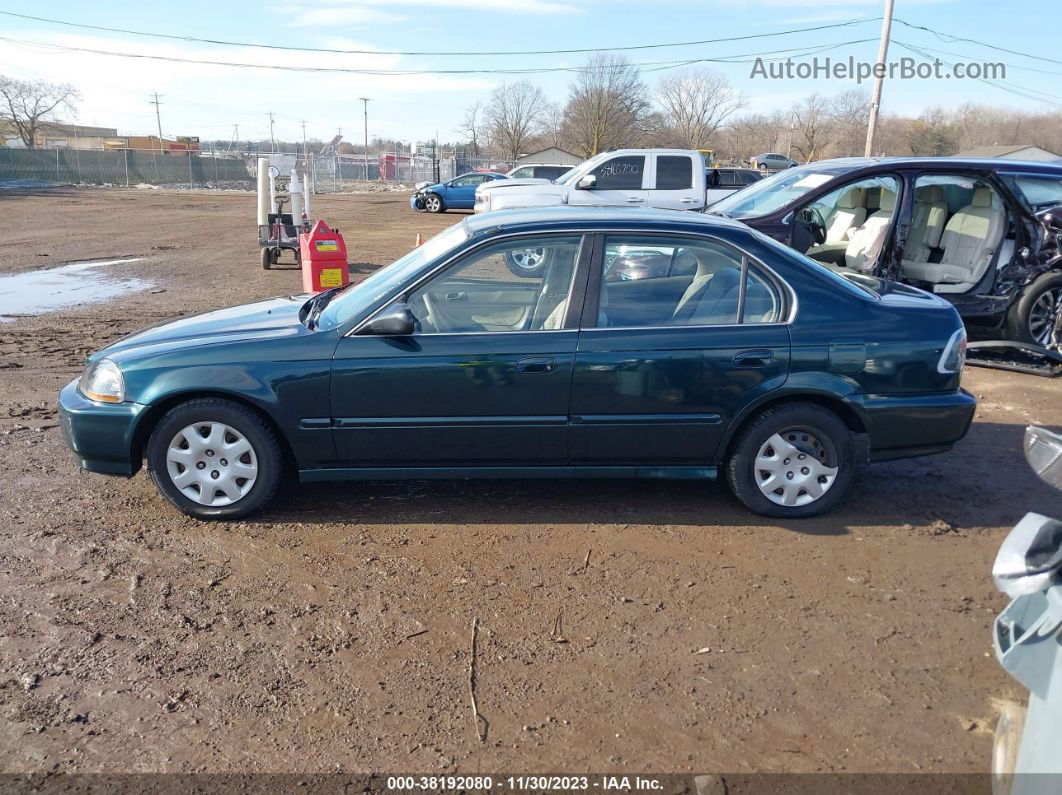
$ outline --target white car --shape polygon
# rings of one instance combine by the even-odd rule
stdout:
[[[555,180],[563,175],[572,169],[572,165],[554,164],[528,164],[515,167],[507,173],[508,177],[516,179],[544,179],[550,181]]]
[[[484,212],[503,209],[569,204],[580,206],[623,206],[686,210],[700,210],[706,206],[706,170],[702,154],[694,150],[670,149],[624,149],[600,154],[574,167],[552,182],[546,179],[506,179],[479,186],[476,191],[475,212]]]

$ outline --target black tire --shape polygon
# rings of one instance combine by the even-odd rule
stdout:
[[[1044,345],[1050,342],[1052,328],[1043,326],[1043,322],[1049,322],[1047,315],[1053,310],[1056,324],[1058,318],[1057,314],[1062,306],[1062,271],[1054,270],[1041,275],[1024,289],[1018,299],[1011,307],[1008,313],[1004,333],[1007,339],[1029,343]]]
[[[761,515],[784,518],[800,518],[814,516],[830,510],[844,498],[850,487],[854,473],[854,466],[852,433],[836,414],[818,405],[809,403],[789,403],[763,411],[740,430],[725,468],[727,481],[733,493],[747,509]],[[774,434],[781,434],[799,449],[802,455],[818,455],[821,463],[837,469],[836,474],[821,496],[803,504],[790,506],[780,504],[767,497],[758,484],[761,475],[756,468],[757,456]],[[793,468],[799,478],[801,464],[794,459]],[[808,437],[821,443],[817,445],[808,442]],[[790,459],[783,460],[787,466]]]
[[[234,519],[246,516],[264,507],[274,496],[280,483],[284,465],[282,449],[273,428],[258,413],[240,404],[218,398],[199,398],[182,403],[168,411],[153,429],[147,444],[147,466],[149,475],[161,494],[182,512],[198,519]],[[189,498],[173,482],[167,460],[167,456],[171,443],[181,430],[199,423],[223,423],[243,436],[251,445],[258,472],[246,494],[226,505],[214,506],[206,505]]]
[[[434,213],[441,213],[446,211],[445,204],[440,196],[434,193],[428,193],[424,199],[424,208],[427,212]]]
[[[262,268],[267,270],[271,268],[273,261],[271,250],[269,248],[263,247],[260,254]]]

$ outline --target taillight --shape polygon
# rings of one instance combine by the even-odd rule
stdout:
[[[942,353],[938,365],[938,371],[943,374],[961,373],[965,363],[967,347],[967,334],[964,327],[960,327],[950,338]]]

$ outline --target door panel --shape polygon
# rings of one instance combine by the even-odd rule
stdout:
[[[589,173],[596,177],[596,186],[592,189],[574,189],[570,191],[568,202],[572,205],[599,205],[645,207],[648,195],[648,161],[646,155],[624,155],[605,160]]]
[[[504,237],[477,248],[403,296],[416,322],[417,332],[407,337],[352,336],[341,339],[332,363],[331,416],[339,459],[350,467],[426,466],[550,466],[567,464],[568,401],[578,332],[568,318],[573,284],[584,285],[590,250],[579,234]],[[534,275],[515,274],[510,267],[513,252],[526,252],[530,246],[538,252],[542,265]],[[583,287],[579,287],[577,306],[581,306]]]
[[[720,440],[729,423],[749,402],[784,383],[789,371],[790,341],[785,316],[786,292],[737,250],[720,241],[681,235],[618,233],[601,236],[589,276],[581,332],[574,365],[571,404],[570,459],[573,465],[710,465],[716,462]],[[632,281],[609,281],[602,266],[630,251],[656,251],[687,268],[692,258],[696,271],[681,277],[653,273]]]
[[[567,458],[567,409],[577,331],[523,332],[492,334],[427,334],[402,339],[362,336],[343,338],[333,360],[332,414],[338,456],[349,466],[528,465],[566,464]],[[552,367],[527,367],[527,357],[552,359]]]
[[[644,329],[602,329],[582,332],[576,357],[571,402],[571,459],[573,464],[687,464],[712,462],[717,456],[719,442],[729,422],[750,401],[783,383],[789,370],[789,340],[787,326],[780,324]],[[752,351],[768,351],[761,366],[742,366],[740,355]]]
[[[647,196],[650,206],[666,209],[695,209],[703,206],[705,199],[703,194],[699,195],[694,178],[695,171],[704,171],[703,160],[700,155],[669,155],[657,154],[653,156],[654,164],[651,187]]]

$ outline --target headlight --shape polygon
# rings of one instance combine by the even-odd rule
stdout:
[[[108,359],[100,359],[90,365],[79,381],[79,391],[91,400],[112,403],[120,403],[125,401],[124,380],[121,369],[115,363]]]

